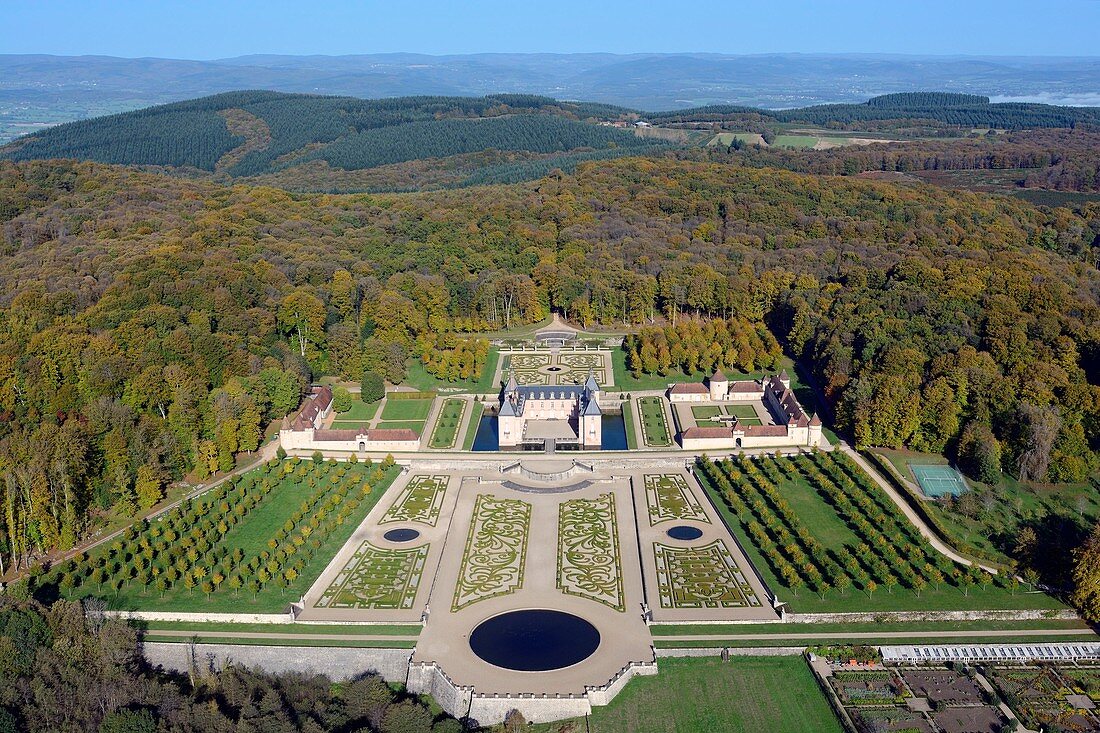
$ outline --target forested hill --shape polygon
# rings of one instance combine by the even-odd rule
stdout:
[[[453,179],[468,183],[509,182],[539,177],[556,167],[570,173],[579,162],[666,148],[659,138],[636,136],[627,126],[643,116],[651,122],[693,125],[750,117],[765,127],[791,122],[835,127],[921,119],[956,128],[1062,128],[1100,124],[1100,109],[1061,107],[1038,104],[993,104],[984,96],[931,92],[900,93],[876,97],[863,104],[829,105],[779,111],[727,106],[705,107],[653,115],[604,104],[560,101],[535,95],[501,94],[479,97],[409,97],[375,100],[243,90],[57,126],[23,137],[0,149],[0,158],[15,160],[66,158],[130,165],[167,166],[234,177],[255,177],[260,182],[297,190],[343,191],[389,189],[424,187],[425,178],[414,170],[417,161],[443,161],[434,167],[451,172]]]
[[[333,168],[355,170],[419,159],[445,157],[490,149],[544,154],[582,149],[609,152],[641,149],[661,144],[635,137],[630,131],[594,124],[593,120],[619,116],[624,110],[606,105],[562,102],[541,96],[502,94],[476,98],[456,97],[411,97],[377,100],[278,93],[266,91],[245,91],[217,95],[57,126],[14,141],[0,150],[0,157],[16,160],[69,158],[119,164],[187,167],[241,177],[269,173],[318,160]]]
[[[754,113],[778,122],[839,126],[863,122],[889,120],[929,120],[952,126],[1009,129],[1038,128],[1067,128],[1082,124],[1100,125],[1100,108],[1058,106],[1035,103],[993,103],[985,96],[934,92],[894,93],[875,97],[862,104],[832,104],[782,110],[757,110],[741,106],[715,105],[662,113],[648,118],[654,122],[707,121]]]

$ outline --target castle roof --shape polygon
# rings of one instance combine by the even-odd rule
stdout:
[[[333,394],[330,387],[327,385],[320,387],[311,388],[311,395],[307,403],[293,421],[292,430],[303,430],[315,427],[318,417],[331,406]]]
[[[366,432],[354,429],[340,429],[338,430],[315,430],[313,434],[314,441],[321,442],[353,441]]]
[[[704,427],[696,426],[685,429],[681,434],[681,439],[719,439],[726,438],[733,439],[733,428],[712,426]]]
[[[750,393],[756,393],[761,392],[763,388],[760,383],[749,380],[732,381],[728,389],[729,392]]]
[[[586,390],[599,392],[600,388],[599,385],[595,379],[593,374],[590,370],[590,372],[584,386]]]
[[[722,371],[717,367],[715,371],[710,378],[710,383],[724,383],[728,382],[728,380]]]
[[[669,390],[670,394],[709,394],[709,389],[701,383],[690,382],[688,383],[679,383],[672,385]]]
[[[818,414],[814,414],[810,419],[809,424],[811,426],[821,426],[822,422]]]
[[[588,399],[581,414],[588,416],[603,415],[596,400],[592,399]]]
[[[411,429],[407,428],[402,428],[398,429],[373,429],[367,431],[367,437],[370,442],[395,442],[418,441],[419,437],[417,433]]]
[[[783,369],[778,376],[781,381],[788,382],[791,380],[786,369]]]
[[[746,437],[784,437],[788,435],[788,430],[786,426],[782,425],[746,425],[742,429]]]

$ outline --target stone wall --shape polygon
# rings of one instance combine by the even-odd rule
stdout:
[[[539,723],[589,715],[593,706],[607,705],[635,676],[654,675],[658,673],[657,662],[628,663],[604,686],[587,688],[584,695],[536,694],[509,695],[505,694],[479,694],[472,687],[458,685],[433,662],[410,663],[407,687],[411,693],[431,695],[449,714],[460,718],[467,715],[479,725],[489,725],[502,722],[511,710],[519,710],[529,722]]]
[[[348,680],[367,673],[379,673],[387,682],[404,683],[407,676],[412,650],[406,649],[277,646],[146,642],[143,646],[144,655],[151,665],[186,673],[194,666],[205,670],[220,669],[229,664],[259,667],[271,673],[295,672],[324,674],[335,680]]]
[[[104,611],[106,615],[137,621],[158,622],[236,623],[250,623],[285,624],[294,623],[295,619],[293,613],[277,614],[255,614],[173,612],[131,611]]]
[[[1053,610],[988,610],[958,611],[931,611],[867,612],[818,613],[786,614],[784,620],[790,623],[827,623],[832,622],[857,623],[928,621],[972,621],[995,620],[1041,620],[1046,619],[1075,620],[1079,618],[1078,614],[1071,609]]]
[[[729,649],[731,655],[739,656],[762,657],[787,656],[800,656],[804,651],[806,647],[744,647]],[[661,658],[690,657],[720,657],[724,648],[717,647],[699,648],[691,648],[662,648],[656,650],[656,657]]]

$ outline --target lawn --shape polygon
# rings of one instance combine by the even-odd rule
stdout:
[[[315,464],[303,461],[296,465],[305,470],[282,474],[283,463],[268,464],[240,478],[244,497],[259,496],[258,501],[224,532],[213,526],[203,536],[210,546],[191,560],[182,548],[193,540],[179,521],[217,496],[217,489],[166,514],[128,542],[117,542],[96,549],[85,564],[76,566],[75,573],[85,578],[82,583],[62,593],[74,598],[97,596],[105,598],[111,608],[153,610],[280,613],[289,601],[304,594],[399,473],[395,467],[384,473],[365,464]],[[152,556],[152,567],[167,570],[169,562],[178,568],[187,559],[186,574],[202,567],[210,580],[219,571],[227,578],[238,572],[245,581],[256,580],[262,570],[272,578],[259,588],[233,591],[227,581],[207,595],[197,586],[189,591],[180,578],[161,593],[133,578],[115,591],[113,582],[132,567],[143,540],[149,539],[154,547],[167,543]],[[269,542],[290,523],[294,537],[316,524],[317,532],[294,553],[295,562],[279,565],[263,558],[272,552]],[[234,514],[242,505],[235,489],[206,510],[214,517],[223,501]],[[109,571],[106,581],[101,584],[88,574],[104,560]],[[232,561],[236,554],[244,564],[261,557],[256,573]],[[340,512],[322,512],[344,490]],[[282,587],[275,580],[294,567],[294,577]],[[261,480],[276,481],[267,493],[258,493]],[[179,538],[169,544],[165,533],[173,527]],[[370,477],[376,479],[366,495],[361,491]],[[286,547],[289,536],[278,547]]]
[[[633,450],[637,448],[637,440],[634,428],[634,419],[632,405],[628,402],[622,403],[622,410],[626,435],[627,445],[628,449]]]
[[[803,657],[733,657],[726,663],[715,657],[697,658],[664,658],[659,661],[659,675],[634,678],[609,705],[594,708],[589,720],[579,719],[574,730],[595,733],[725,733],[768,731],[772,733],[841,733],[841,728]],[[532,727],[539,733],[556,733],[569,724],[564,721]]]
[[[403,421],[416,420],[423,421],[427,419],[432,405],[433,399],[386,399],[380,419],[388,421]]]
[[[439,391],[445,393],[463,393],[482,394],[496,392],[500,386],[493,381],[499,358],[499,347],[491,346],[481,373],[476,380],[450,382],[430,374],[425,369],[419,358],[410,359],[407,370],[407,377],[403,383],[420,391]]]
[[[368,422],[375,417],[381,402],[365,403],[358,399],[352,399],[351,408],[346,412],[340,413],[336,413],[334,417],[334,421],[358,423]]]
[[[721,408],[717,406],[692,406],[691,411],[697,423],[710,421],[713,418],[722,414]]]
[[[462,451],[471,451],[485,406],[479,402],[475,402],[472,409],[468,423],[467,431],[463,441]]]
[[[758,420],[756,411],[751,405],[743,404],[732,404],[730,405],[726,405],[725,408],[727,414],[741,419],[747,419],[749,418]]]
[[[664,397],[645,397],[639,399],[638,403],[641,417],[644,438],[647,445],[653,447],[662,447],[671,445],[671,437],[663,405]]]
[[[620,348],[611,350],[611,357],[614,375],[615,390],[627,392],[632,391],[657,390],[664,390],[670,383],[687,382],[701,382],[707,375],[701,372],[691,375],[686,375],[681,372],[671,372],[667,375],[651,374],[641,374],[637,379],[625,368],[625,352]]]
[[[453,398],[444,400],[430,438],[429,447],[439,449],[449,449],[454,447],[459,432],[466,407],[466,400]]]

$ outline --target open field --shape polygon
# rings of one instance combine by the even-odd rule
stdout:
[[[660,675],[633,679],[608,706],[594,708],[587,729],[597,733],[727,733],[768,731],[772,733],[839,733],[842,729],[802,657],[732,657],[728,663],[716,658],[672,658],[660,660]],[[538,733],[554,733],[562,728],[562,722],[533,726]],[[586,730],[583,718],[574,730]]]
[[[63,595],[75,598],[97,596],[105,598],[111,608],[222,612],[280,612],[286,604],[304,593],[397,476],[396,468],[386,472],[366,464],[334,464],[292,460],[270,463],[185,504],[149,524],[135,526],[127,538],[99,548],[84,562],[66,562],[51,577]]]
[[[771,145],[773,147],[813,148],[818,142],[818,138],[806,135],[794,135],[785,134],[776,136]]]

